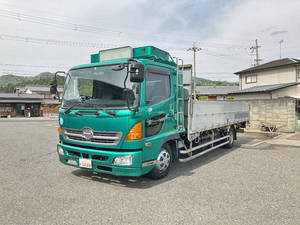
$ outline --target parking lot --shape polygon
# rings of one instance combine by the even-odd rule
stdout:
[[[0,224],[207,224],[281,224],[300,224],[300,148],[281,147],[270,145],[264,145],[254,148],[247,148],[241,145],[253,141],[256,137],[243,135],[232,150],[218,149],[188,163],[176,163],[167,178],[158,181],[154,181],[144,177],[137,178],[119,177],[95,173],[66,166],[59,162],[56,151],[56,143],[58,139],[56,121],[12,121],[0,121]]]

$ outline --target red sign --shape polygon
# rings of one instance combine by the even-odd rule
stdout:
[[[12,107],[0,107],[0,113],[4,113],[2,112],[7,113],[13,112],[12,111]]]

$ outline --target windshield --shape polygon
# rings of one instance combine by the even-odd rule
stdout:
[[[63,97],[62,107],[69,107],[82,101],[83,102],[76,107],[80,108],[84,107],[115,108],[120,108],[127,107],[127,99],[130,107],[134,107],[138,104],[140,89],[140,84],[131,82],[128,77],[126,84],[127,92],[124,91],[124,81],[126,77],[127,69],[117,71],[113,70],[119,65],[113,65],[115,66],[92,67],[75,70],[71,70],[68,75],[66,82],[66,85]],[[85,102],[81,100],[85,98]]]

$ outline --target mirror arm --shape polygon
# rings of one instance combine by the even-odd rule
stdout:
[[[126,76],[124,80],[124,89],[127,89],[126,84],[130,71],[129,68],[130,61],[136,61],[132,59],[129,59],[128,61],[127,68],[127,72]],[[138,110],[138,106],[137,106],[133,108],[132,109],[129,105],[129,100],[127,95],[126,97],[126,101],[128,110],[135,112],[139,111]]]

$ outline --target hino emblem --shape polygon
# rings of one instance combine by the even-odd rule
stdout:
[[[87,127],[85,129],[84,127],[82,131],[83,137],[87,140],[91,140],[93,137],[93,130]]]

